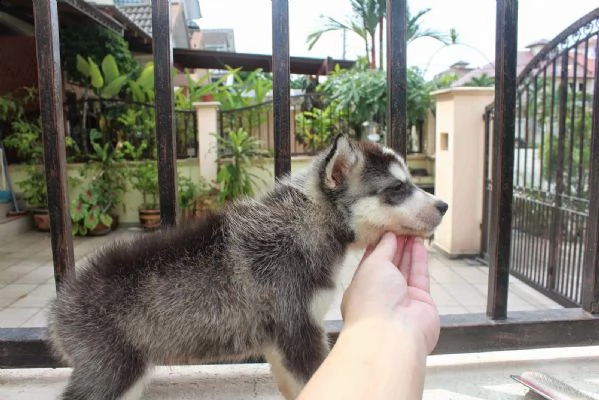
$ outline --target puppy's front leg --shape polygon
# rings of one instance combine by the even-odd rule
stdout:
[[[278,336],[275,343],[265,349],[264,356],[271,366],[272,374],[280,391],[287,400],[295,399],[299,394],[305,385],[327,356],[330,348],[326,335],[323,329],[311,323],[307,323],[295,329],[286,331]]]

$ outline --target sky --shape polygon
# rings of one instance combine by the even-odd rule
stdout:
[[[428,7],[432,10],[422,18],[421,26],[448,33],[451,28],[457,29],[460,42],[467,44],[442,48],[441,44],[434,40],[425,38],[414,41],[408,46],[407,65],[421,67],[429,77],[445,69],[455,62],[463,60],[474,66],[484,65],[494,60],[495,44],[495,22],[496,0],[408,0],[411,14]],[[272,50],[271,0],[199,0],[203,17],[198,21],[201,29],[230,28],[234,29],[236,52],[271,54]],[[289,0],[290,38],[290,55],[323,58],[327,57],[342,58],[343,52],[342,35],[339,31],[324,34],[312,50],[307,50],[306,37],[322,25],[321,14],[343,21],[351,13],[350,0]],[[550,40],[579,18],[599,6],[599,0],[519,0],[518,46],[521,50],[528,44],[540,39]],[[349,32],[347,36],[346,59],[354,59],[365,52],[362,39]]]

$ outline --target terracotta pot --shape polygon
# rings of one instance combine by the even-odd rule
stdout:
[[[119,216],[117,215],[111,215],[112,219],[111,227],[111,230],[115,230],[118,229],[119,225]]]
[[[205,95],[202,95],[201,97],[201,101],[206,102],[212,102],[213,100],[213,95],[209,94]]]
[[[31,211],[33,218],[34,224],[37,230],[44,232],[49,232],[50,230],[49,211],[46,209],[34,209]]]
[[[106,235],[112,230],[111,226],[107,226],[101,223],[100,223],[92,230],[87,232],[88,237],[89,236],[102,236]]]
[[[160,210],[151,210],[139,209],[139,219],[142,226],[146,229],[155,229],[160,227]]]

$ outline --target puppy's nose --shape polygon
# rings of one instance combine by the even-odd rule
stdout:
[[[441,215],[444,215],[448,209],[448,204],[442,201],[440,201],[436,203],[435,206],[437,208]]]

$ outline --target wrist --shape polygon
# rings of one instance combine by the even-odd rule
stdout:
[[[367,318],[349,322],[344,324],[339,334],[339,338],[359,336],[368,337],[367,342],[385,343],[388,346],[408,346],[427,356],[427,337],[409,321],[401,319],[396,316],[373,316]]]

